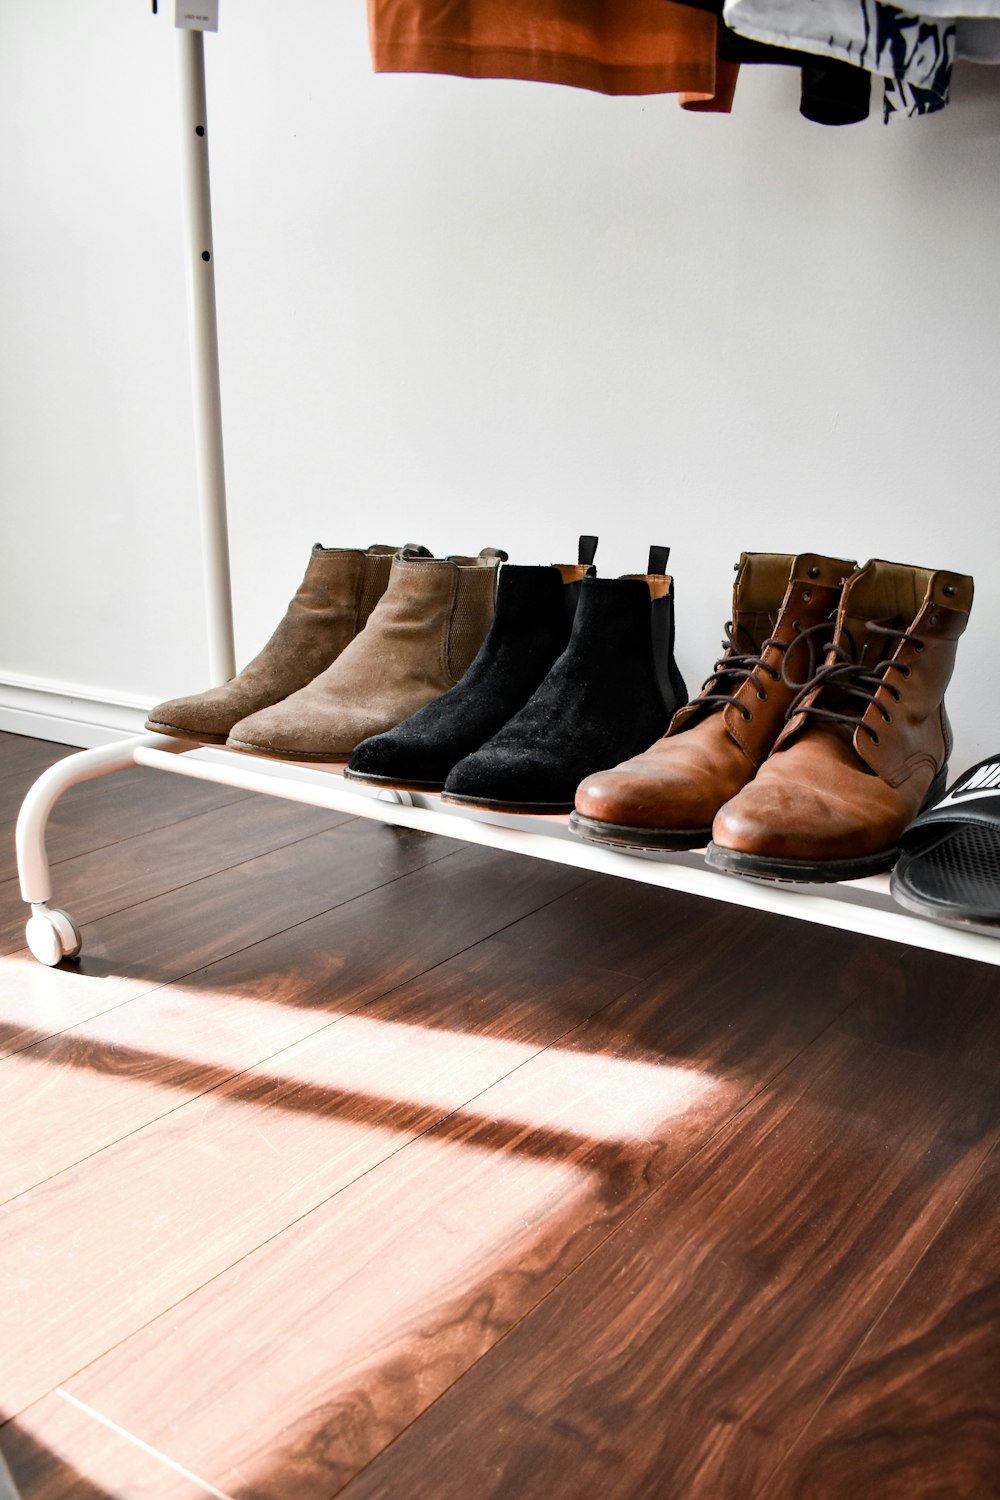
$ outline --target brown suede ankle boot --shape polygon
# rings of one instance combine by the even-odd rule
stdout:
[[[578,789],[570,829],[588,841],[619,846],[671,850],[688,849],[707,845],[715,812],[755,776],[785,724],[786,712],[797,691],[782,679],[783,658],[804,631],[833,616],[845,577],[856,566],[852,561],[809,555],[743,554],[738,565],[725,651],[699,695],[676,713],[665,736],[640,755],[587,778]]]
[[[238,675],[225,684],[191,696],[165,702],[150,711],[145,727],[151,731],[216,744],[224,744],[232,727],[243,718],[281,700],[300,689],[331,664],[361,630],[387,587],[395,547],[375,544],[366,550],[325,548],[317,543],[313,548],[305,575],[283,618],[264,648]],[[429,557],[428,550],[411,543],[411,549]]]
[[[228,742],[232,748],[295,760],[344,760],[361,740],[386,731],[457,683],[475,657],[493,619],[498,564],[507,554],[487,548],[476,558],[431,559],[405,548],[393,558],[388,585],[365,628],[325,671],[281,702],[245,718],[233,727]]]
[[[707,860],[716,868],[772,880],[823,881],[855,879],[891,868],[897,856],[897,839],[923,806],[944,792],[952,736],[942,700],[954,667],[958,639],[966,628],[974,592],[971,577],[875,560],[858,570],[846,583],[831,642],[824,636],[825,662],[802,688],[773,752],[752,783],[721,809],[714,822]]]

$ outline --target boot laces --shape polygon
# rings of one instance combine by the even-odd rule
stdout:
[[[887,656],[870,665],[860,659],[848,632],[844,632],[851,646],[850,650],[832,640],[825,642],[817,652],[816,644],[819,634],[829,631],[829,622],[822,622],[802,633],[798,640],[807,642],[810,652],[810,665],[806,680],[796,681],[787,675],[787,662],[783,662],[782,677],[787,686],[799,690],[788,710],[788,720],[798,713],[811,714],[816,718],[850,730],[863,729],[877,745],[880,735],[864,718],[871,704],[875,704],[885,725],[892,722],[891,710],[875,696],[884,688],[895,704],[901,702],[900,688],[886,679],[889,672],[900,672],[905,679],[910,677],[912,668]],[[924,641],[887,621],[867,621],[866,633],[882,644],[883,651],[889,642],[911,641],[918,652],[924,649]],[[822,689],[830,696],[861,700],[864,705],[859,714],[817,703],[807,704],[803,701],[817,689]],[[825,660],[818,668],[814,665],[820,654]]]
[[[783,672],[763,660],[764,652],[773,647],[784,655],[789,643],[770,637],[762,643],[759,652],[742,652],[734,630],[733,620],[724,625],[726,639],[721,643],[724,655],[714,663],[712,673],[703,685],[703,689],[714,683],[717,689],[725,686],[725,679],[732,679],[731,691],[702,692],[690,701],[690,707],[707,704],[734,705],[745,720],[751,720],[753,713],[737,700],[737,694],[744,685],[758,671],[764,671],[775,683],[782,680]],[[764,699],[767,695],[759,680],[755,679],[758,697]]]

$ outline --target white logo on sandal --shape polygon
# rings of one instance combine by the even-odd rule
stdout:
[[[957,787],[938,803],[936,807],[948,806],[963,800],[996,796],[1000,791],[1000,763],[994,763],[984,765],[977,769],[964,786]]]

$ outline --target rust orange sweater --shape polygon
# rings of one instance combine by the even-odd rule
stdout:
[[[716,23],[714,15],[666,0],[368,0],[372,54],[376,72],[440,72],[472,78],[506,78],[568,85],[613,95],[685,92],[711,99],[716,95]]]

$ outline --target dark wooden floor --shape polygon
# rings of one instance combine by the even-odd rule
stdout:
[[[24,787],[66,749],[0,736],[0,1123],[0,1445],[26,1499],[435,1500],[966,1500],[1000,1496],[1000,992],[994,969],[149,772],[134,771],[75,789],[57,806],[51,836],[57,898],[84,924],[84,959],[49,972],[26,956],[10,834]]]

